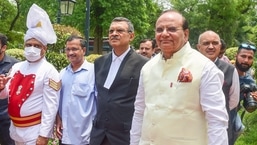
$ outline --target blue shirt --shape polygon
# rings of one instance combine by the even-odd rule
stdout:
[[[89,144],[90,134],[92,126],[93,119],[96,113],[96,103],[94,87],[95,78],[94,73],[94,64],[90,63],[85,60],[81,67],[77,70],[74,73],[70,64],[60,72],[60,75],[62,83],[62,87],[60,93],[60,100],[59,113],[62,121],[63,129],[62,143],[66,144],[81,145]]]

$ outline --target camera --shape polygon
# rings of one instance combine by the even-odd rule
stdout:
[[[247,112],[251,113],[252,112],[256,110],[257,108],[257,103],[251,94],[251,92],[253,92],[257,90],[256,85],[254,84],[246,84],[244,83],[240,85],[240,92],[244,94],[245,94],[243,100],[244,98],[243,103],[243,105]]]

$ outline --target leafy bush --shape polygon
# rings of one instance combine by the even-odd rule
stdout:
[[[59,71],[68,65],[69,63],[66,57],[63,53],[59,54],[61,53],[52,52],[48,52],[47,54],[46,52],[46,59],[52,64],[54,64],[52,65],[56,67],[55,68]]]
[[[257,134],[255,133],[257,129],[257,111],[255,111],[251,113],[247,113],[247,111],[244,117],[243,122],[243,123],[245,126],[246,127],[244,133],[241,135],[240,136],[237,140],[235,144],[236,145],[256,145],[256,142]],[[242,112],[241,110],[240,113]]]
[[[23,61],[21,60],[25,60],[24,54],[24,50],[23,49],[19,49],[15,48],[16,49],[7,49],[6,52],[7,54],[17,59]]]
[[[230,47],[232,48],[228,48],[225,53],[226,56],[231,60],[235,60],[235,56],[237,52],[238,47],[237,49],[237,47]]]
[[[8,48],[16,48],[23,49],[24,39],[24,33],[22,32],[12,31],[8,31],[6,34],[8,38]]]
[[[96,54],[91,54],[85,57],[87,61],[93,63],[94,62],[96,58],[100,57],[102,55]]]
[[[57,37],[57,42],[54,44],[48,46],[48,50],[51,52],[62,53],[63,51],[64,46],[65,44],[65,40],[69,37],[67,36],[74,35],[83,36],[78,30],[73,27],[61,25],[59,24],[54,24],[53,27],[56,33]]]

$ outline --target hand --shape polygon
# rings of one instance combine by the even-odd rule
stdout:
[[[48,143],[48,138],[46,137],[38,136],[37,140],[36,141],[36,145],[47,145]]]
[[[251,94],[255,100],[256,102],[257,100],[257,91],[253,92],[251,92]]]
[[[61,140],[62,138],[62,131],[63,127],[62,126],[62,122],[60,117],[57,113],[56,120],[56,134],[57,138]]]
[[[6,87],[5,86],[10,79],[12,77],[7,77],[3,74],[1,74],[0,77],[0,90],[2,90]]]

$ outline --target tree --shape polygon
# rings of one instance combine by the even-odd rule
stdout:
[[[109,27],[111,21],[114,17],[119,16],[123,16],[129,18],[135,26],[136,37],[134,43],[135,44],[141,39],[146,37],[150,38],[154,37],[154,30],[153,32],[154,27],[154,23],[157,18],[157,15],[159,15],[160,9],[157,4],[152,1],[144,0],[128,0],[124,1],[110,0],[103,0],[95,1],[91,0],[90,13],[90,36],[94,38],[94,53],[102,54],[102,38],[107,35],[107,31]],[[85,29],[85,25],[86,7],[85,0],[77,0],[76,3],[74,13],[70,16],[61,16],[61,24],[62,24],[74,27],[84,34]],[[56,22],[56,16],[58,9],[58,0],[52,1],[54,0],[35,0],[31,1],[19,0],[21,9],[21,15],[25,17],[30,6],[34,3],[38,4],[41,7],[46,10],[50,17],[52,22]]]
[[[172,5],[173,4],[174,8],[180,11],[186,18],[189,22],[190,30],[190,39],[189,39],[193,47],[197,44],[198,40],[198,36],[203,32],[207,30],[212,30],[216,32],[220,35],[220,37],[224,39],[228,45],[232,45],[233,43],[233,39],[238,27],[238,16],[240,15],[238,11],[236,10],[237,4],[236,0],[225,0],[227,1],[221,0],[190,0],[186,1],[180,0],[171,0]]]
[[[149,37],[153,37],[153,31],[154,25],[153,20],[155,21],[157,17],[158,11],[158,5],[152,1],[146,0],[127,0],[123,1],[111,0],[103,0],[99,1],[92,1],[91,10],[91,29],[93,32],[93,36],[95,37],[95,41],[94,46],[94,53],[98,53],[101,54],[102,52],[101,48],[102,44],[102,38],[103,36],[107,36],[107,31],[109,28],[110,23],[114,17],[121,16],[125,17],[131,20],[134,25],[135,29],[136,37],[135,39],[142,37],[146,37],[145,36],[149,32],[152,31],[152,36],[146,36]]]

